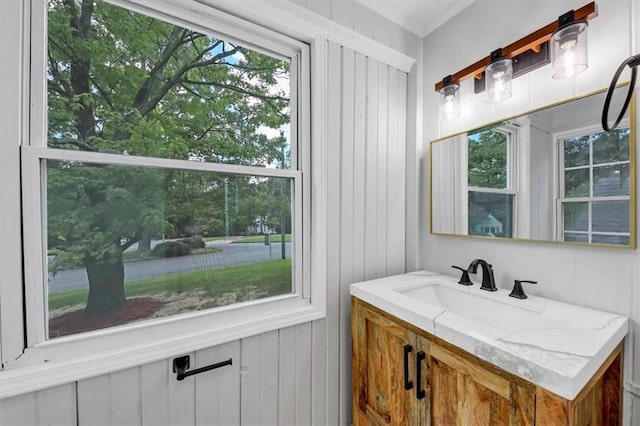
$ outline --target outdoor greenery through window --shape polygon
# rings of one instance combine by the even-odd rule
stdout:
[[[561,225],[563,241],[630,245],[630,176],[629,147],[630,129],[625,126],[611,132],[592,131],[565,137],[560,140],[562,164],[561,183]]]
[[[511,238],[513,234],[513,228],[514,194],[511,187],[512,183],[509,158],[511,146],[509,133],[492,128],[487,130],[480,130],[468,135],[468,168],[467,172],[468,186],[468,235],[474,235]]]
[[[49,338],[293,292],[292,234],[295,227],[294,172],[298,169],[296,140],[291,135],[292,98],[295,94],[291,59],[263,53],[220,38],[178,26],[98,0],[48,0],[47,89],[47,147],[83,153],[180,160],[244,167],[222,172],[146,162],[116,165],[94,160],[44,159],[41,164],[46,173],[45,195]],[[273,169],[291,170],[290,175],[266,173]]]

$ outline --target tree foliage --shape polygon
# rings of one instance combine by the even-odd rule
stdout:
[[[48,146],[62,149],[258,166],[283,164],[282,156],[287,150],[287,139],[282,130],[277,137],[268,137],[263,129],[281,130],[289,124],[288,62],[259,53],[221,39],[177,26],[97,0],[48,0],[47,84],[48,88]],[[50,270],[73,261],[86,266],[89,277],[90,293],[87,309],[98,312],[119,307],[124,303],[122,252],[134,244],[146,242],[154,235],[183,236],[198,228],[213,235],[224,233],[227,176],[221,174],[70,162],[48,161],[48,242],[57,254],[50,264]],[[258,198],[271,194],[257,178],[235,177],[236,190],[243,192],[243,200],[253,194]],[[255,220],[259,210],[243,211],[247,217],[239,228]]]
[[[507,180],[507,136],[503,133],[489,129],[468,135],[468,186],[488,188],[506,188]]]

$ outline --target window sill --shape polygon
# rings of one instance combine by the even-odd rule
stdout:
[[[245,306],[200,313],[178,316],[161,320],[52,340],[25,350],[24,354],[16,360],[5,364],[5,369],[0,372],[0,399],[6,398],[93,377],[168,358],[277,329],[323,318],[325,314],[322,310],[298,296],[292,295],[266,301],[247,302]]]

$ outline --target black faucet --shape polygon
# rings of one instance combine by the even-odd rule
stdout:
[[[476,274],[478,265],[482,265],[483,274],[482,283],[480,289],[495,292],[493,291],[497,291],[497,287],[495,286],[495,282],[493,273],[492,266],[484,260],[480,259],[476,259],[471,262],[468,268],[468,272],[471,273]]]

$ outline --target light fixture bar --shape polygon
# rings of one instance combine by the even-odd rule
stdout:
[[[551,36],[559,27],[558,18],[551,23],[501,49],[503,57],[511,59],[529,50],[539,51],[541,45],[550,40]],[[452,75],[452,83],[459,83],[463,80],[472,77],[481,78],[485,69],[491,62],[491,55],[484,58]],[[588,21],[598,16],[597,8],[595,1],[587,4],[579,9],[574,11],[574,19]],[[435,90],[438,91],[444,87],[442,81],[438,81],[435,85]]]

